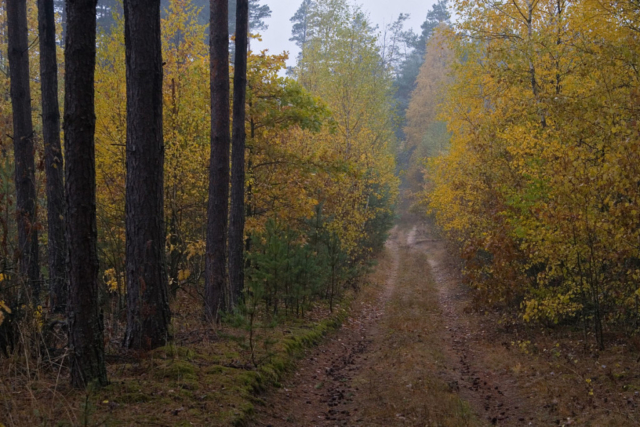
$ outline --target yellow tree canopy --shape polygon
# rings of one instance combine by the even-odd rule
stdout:
[[[412,93],[406,116],[407,121],[404,130],[406,137],[404,150],[410,150],[420,145],[429,126],[437,120],[438,112],[438,107],[444,100],[445,90],[451,80],[450,73],[450,66],[453,59],[453,52],[446,40],[453,34],[446,24],[441,23],[427,42],[425,58],[416,81],[416,87]]]
[[[442,227],[461,243],[468,265],[469,278],[484,291],[488,301],[522,304],[524,318],[554,320],[577,318],[593,326],[601,346],[603,323],[638,317],[636,305],[640,232],[639,141],[637,100],[640,87],[637,70],[640,50],[637,11],[614,2],[590,0],[571,2],[517,0],[505,2],[458,0],[455,5],[460,21],[451,45],[456,53],[453,84],[447,94],[443,115],[452,134],[450,151],[432,161],[427,176],[433,183],[433,189],[424,195]]]

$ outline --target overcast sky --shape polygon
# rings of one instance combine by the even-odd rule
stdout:
[[[289,41],[292,24],[290,20],[301,4],[303,0],[262,0],[260,4],[267,4],[272,11],[272,16],[265,21],[269,26],[268,30],[262,32],[263,42],[252,47],[256,50],[267,49],[273,54],[288,50],[290,54],[289,65],[293,65],[298,50],[294,43]],[[420,25],[425,21],[427,12],[435,2],[435,0],[356,0],[356,3],[361,5],[364,11],[369,14],[372,24],[382,27],[387,24],[396,20],[400,13],[407,13],[411,15],[405,26],[413,28],[416,32],[420,32]]]

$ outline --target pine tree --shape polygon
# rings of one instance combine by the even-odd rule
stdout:
[[[292,36],[289,40],[295,42],[298,47],[302,49],[311,35],[310,33],[311,27],[309,22],[312,11],[314,0],[304,0],[297,11],[290,20],[293,24],[292,31]]]
[[[448,10],[448,0],[440,0],[433,5],[431,10],[427,14],[426,20],[421,25],[422,32],[419,40],[417,40],[415,48],[424,55],[426,45],[433,32],[441,23],[445,23],[449,24],[451,16]]]
[[[104,355],[103,323],[98,304],[98,258],[97,254],[95,149],[94,142],[95,125],[94,80],[96,57],[96,0],[66,0],[67,26],[65,45],[65,85],[64,128],[67,214],[65,215],[67,240],[69,246],[68,263],[69,291],[68,312],[71,382],[74,387],[84,387],[94,382],[100,385],[107,385],[107,378]]]
[[[409,105],[409,101],[416,84],[416,80],[420,71],[420,68],[424,61],[424,57],[426,52],[426,46],[433,31],[440,23],[449,24],[451,16],[448,10],[448,4],[449,0],[440,0],[433,5],[431,10],[428,11],[426,19],[421,26],[422,32],[420,36],[415,38],[413,42],[413,50],[405,59],[401,65],[396,79],[394,83],[396,90],[396,95],[395,97],[399,104],[399,113],[401,120],[404,120],[404,116]]]
[[[247,59],[249,15],[249,0],[237,0],[235,52],[234,73],[232,154],[231,199],[229,231],[229,274],[231,293],[231,306],[235,305],[242,292],[244,283],[244,252],[245,194],[245,142],[246,138],[245,125],[245,109],[247,74]]]
[[[267,18],[271,17],[271,11],[268,5],[261,5],[259,0],[249,0],[249,11],[248,24],[249,32],[256,32],[266,30],[269,26],[263,21]],[[229,12],[229,35],[235,34],[237,18],[236,14],[237,8],[237,0],[229,0],[228,10]]]
[[[227,254],[228,219],[229,211],[229,160],[230,140],[229,93],[230,89],[229,72],[228,0],[211,0],[210,33],[210,76],[211,98],[211,157],[209,175],[209,187],[207,241],[205,268],[205,316],[211,320],[216,320],[221,309],[228,308],[225,303],[225,293],[228,293]]]
[[[449,68],[453,60],[453,53],[450,47],[446,45],[446,24],[441,24],[440,31],[430,37],[426,49],[425,59],[416,80],[416,89],[412,92],[410,102],[406,113],[407,121],[404,131],[406,136],[406,148],[413,148],[420,145],[427,130],[436,120],[437,114],[437,107],[444,99],[444,90],[450,80],[448,76]]]
[[[168,301],[168,288],[165,257],[164,201],[164,157],[162,93],[163,76],[160,19],[160,0],[124,0],[127,91],[127,161],[126,190],[126,272],[128,290],[127,323],[125,347],[139,349],[151,349],[164,345],[169,336],[170,311]]]
[[[28,280],[32,288],[33,295],[37,300],[39,292],[38,237],[37,228],[34,150],[33,129],[31,113],[31,97],[29,83],[29,72],[27,16],[26,0],[7,0],[8,42],[8,56],[10,68],[10,93],[13,110],[13,134],[15,169],[15,179],[17,202],[18,244],[19,270],[24,280]]]
[[[66,244],[64,222],[65,204],[64,200],[63,161],[60,136],[60,115],[58,99],[58,87],[54,9],[54,0],[38,0],[38,16],[40,51],[40,70],[42,105],[43,133],[45,160],[47,207],[49,267],[50,297],[50,310],[55,313],[61,313],[65,311],[67,297],[66,268],[65,262],[66,252]]]

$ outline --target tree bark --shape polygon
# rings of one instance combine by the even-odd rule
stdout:
[[[54,0],[38,0],[38,17],[40,52],[40,67],[42,110],[46,182],[48,230],[48,249],[50,300],[50,310],[54,313],[64,313],[66,308],[67,293],[65,265],[66,247],[64,224],[65,202],[64,203],[63,161],[60,137],[60,115],[58,99],[58,85],[54,11]]]
[[[84,387],[91,383],[107,385],[107,378],[104,356],[103,325],[98,303],[98,259],[97,255],[95,149],[94,137],[95,129],[94,79],[96,56],[96,0],[66,0],[67,28],[65,44],[65,84],[64,129],[67,213],[65,217],[68,247],[67,270],[69,285],[68,311],[71,382],[74,387]]]
[[[248,0],[237,0],[234,75],[232,151],[231,203],[229,235],[229,273],[231,292],[231,306],[235,305],[240,297],[244,286],[244,256],[243,252],[244,242],[245,205],[244,201],[245,191],[245,142],[246,138],[245,123],[245,107],[247,76],[248,22]]]
[[[210,25],[210,76],[211,98],[211,156],[210,161],[207,239],[205,270],[205,316],[208,320],[217,321],[221,310],[229,309],[229,295],[227,269],[227,238],[228,232],[229,196],[230,112],[229,42],[228,27],[228,0],[211,0]]]
[[[28,281],[36,302],[39,296],[38,236],[36,224],[36,196],[33,130],[31,112],[31,97],[29,83],[28,37],[26,0],[7,0],[8,42],[8,56],[10,67],[10,93],[13,110],[13,134],[16,196],[17,201],[18,247],[17,257],[19,264],[19,271],[23,279]]]
[[[168,300],[168,288],[165,258],[164,197],[163,177],[164,155],[162,120],[162,85],[163,79],[160,20],[160,0],[124,0],[127,92],[127,122],[126,235],[127,325],[124,346],[135,349],[150,349],[165,345],[169,337],[170,312]]]

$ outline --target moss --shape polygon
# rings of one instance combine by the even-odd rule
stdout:
[[[154,351],[154,356],[157,357],[166,359],[167,358],[172,359],[179,358],[186,359],[190,360],[199,356],[196,352],[189,348],[180,346],[177,346],[173,344],[169,344],[159,348]]]
[[[196,367],[192,364],[185,360],[178,359],[174,359],[164,366],[159,366],[155,373],[155,377],[159,379],[186,380],[197,380]]]
[[[262,382],[263,379],[259,372],[253,371],[246,371],[237,376],[241,380],[243,385],[251,387],[258,385]]]
[[[250,417],[254,414],[255,410],[254,406],[249,402],[245,402],[239,407],[237,412],[234,412],[234,416],[230,424],[235,427],[245,427],[249,425]]]
[[[330,331],[339,327],[344,316],[341,311],[336,310],[332,319],[315,324],[295,319],[269,331],[270,346],[265,352],[269,353],[267,360],[256,369],[246,369],[248,351],[241,345],[246,338],[245,331],[237,330],[235,335],[229,334],[225,340],[221,334],[215,342],[208,342],[195,345],[191,348],[170,345],[154,350],[149,356],[133,364],[125,363],[114,366],[113,383],[97,392],[95,402],[114,402],[120,405],[119,410],[107,404],[97,406],[97,414],[110,418],[109,425],[134,425],[152,423],[166,425],[176,425],[185,421],[200,425],[223,426],[249,426],[256,406],[262,404],[259,394],[272,387],[280,387],[280,382],[295,366],[296,361],[303,356],[306,349],[319,344]],[[178,408],[184,408],[177,417],[171,414]],[[209,420],[204,424],[200,423],[205,418]],[[4,400],[0,395],[0,403]]]
[[[195,395],[194,395],[193,391],[186,389],[178,389],[174,394],[174,399],[175,401],[186,402],[196,399]]]
[[[305,350],[319,344],[324,337],[331,331],[339,328],[348,315],[348,310],[339,307],[332,318],[321,322],[310,328],[302,327],[300,331],[282,342],[282,351],[270,358],[269,362],[261,366],[255,371],[250,371],[240,374],[241,380],[254,397],[254,401],[259,400],[255,395],[263,391],[269,386],[278,386],[283,376],[295,366],[296,360],[302,356]],[[253,405],[241,406],[240,414],[234,414],[231,425],[241,427],[249,425],[250,417],[253,412]],[[350,299],[343,303],[350,306]]]
[[[207,375],[214,375],[223,373],[229,369],[229,368],[224,367],[219,365],[212,365],[214,366],[207,367],[203,372]]]
[[[197,380],[183,379],[179,381],[179,383],[175,386],[183,389],[192,391],[196,391],[200,389],[200,385],[198,381]]]
[[[112,400],[120,404],[132,404],[145,403],[153,400],[149,393],[149,388],[139,381],[121,381],[119,382],[115,382],[101,389],[98,400],[100,401],[107,400]]]
[[[118,390],[125,393],[133,393],[140,392],[142,389],[142,384],[138,381],[123,381],[122,383],[118,384],[117,385]]]

